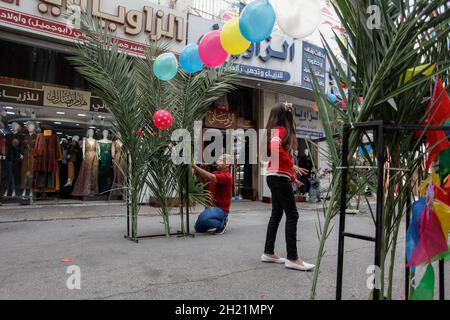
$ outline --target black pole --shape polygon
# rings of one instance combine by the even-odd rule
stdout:
[[[374,266],[381,269],[382,252],[383,236],[383,208],[384,186],[384,124],[377,125],[377,164],[378,168],[377,177],[377,193],[376,216],[376,230],[375,255],[375,261]],[[384,279],[379,279],[375,278],[375,285],[373,295],[373,300],[380,300],[380,292],[381,282]]]
[[[126,198],[127,214],[127,237],[130,237],[130,215],[129,198],[130,197],[129,190],[130,190],[129,187],[129,165],[130,163],[129,154],[127,151],[127,178]]]
[[[186,165],[186,177],[185,175],[186,181],[186,221],[186,233],[189,234],[190,234],[190,230],[189,213],[189,173],[189,165]]]
[[[445,260],[441,259],[439,261],[439,300],[445,300],[445,282],[444,265],[444,261]]]
[[[405,235],[410,225],[411,214],[412,208],[411,194],[409,191],[407,197],[406,219],[406,224]],[[410,267],[406,267],[405,270],[405,300],[409,300],[410,288]],[[406,249],[405,251],[405,265],[407,264]]]
[[[345,126],[343,132],[343,140],[342,147],[341,164],[342,168],[341,183],[340,215],[339,224],[338,249],[337,281],[336,286],[336,300],[342,300],[342,287],[343,273],[344,251],[344,242],[345,222],[347,202],[347,187],[348,165],[348,143],[350,128],[349,126]]]

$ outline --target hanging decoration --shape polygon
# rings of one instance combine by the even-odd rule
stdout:
[[[202,60],[200,59],[199,52],[199,48],[197,44],[190,43],[182,51],[180,55],[180,65],[183,70],[187,73],[192,74],[199,72],[203,67],[204,66]]]
[[[254,0],[245,7],[240,17],[239,21],[239,25],[240,31],[244,38],[251,42],[257,43],[266,40],[271,34],[275,23],[276,17],[275,12],[272,6],[268,0]]]
[[[429,264],[423,277],[420,283],[416,289],[415,288],[414,292],[411,297],[412,300],[433,300],[434,296],[435,279],[435,275],[434,270],[432,266],[432,264]]]
[[[176,76],[178,69],[178,62],[176,56],[172,53],[163,53],[157,57],[153,65],[153,72],[157,78],[163,81],[168,81],[172,79]]]
[[[228,21],[227,21],[222,30],[220,39],[223,47],[225,51],[232,55],[238,55],[246,51],[250,46],[251,42],[244,38],[240,31],[239,26],[239,18],[234,18]]]
[[[216,30],[206,33],[200,42],[199,47],[199,56],[201,60],[206,66],[211,67],[218,67],[224,64],[228,56],[227,52],[223,49],[220,39],[220,30]]]
[[[159,129],[162,130],[166,130],[170,128],[173,122],[172,116],[167,110],[161,109],[156,111],[153,117],[153,121],[155,126]]]
[[[283,32],[293,38],[302,39],[312,34],[317,28],[320,22],[321,16],[321,0],[271,0],[276,14],[277,24]]]

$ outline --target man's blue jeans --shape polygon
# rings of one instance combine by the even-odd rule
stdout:
[[[202,233],[206,232],[211,229],[215,229],[223,227],[228,216],[223,210],[217,207],[212,207],[205,210],[200,214],[194,227],[197,232]]]

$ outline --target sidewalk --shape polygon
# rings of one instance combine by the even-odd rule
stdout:
[[[122,201],[111,201],[107,202],[101,201],[92,202],[70,201],[52,202],[38,202],[29,206],[25,206],[17,204],[5,204],[0,207],[0,223],[34,221],[42,221],[72,219],[86,219],[108,217],[117,217],[126,216],[127,211],[126,204]],[[270,205],[259,201],[250,201],[245,200],[241,201],[232,201],[232,212],[244,212],[261,211],[270,212]],[[154,216],[159,215],[158,208],[147,206],[141,206],[140,216]],[[310,203],[298,203],[299,210],[314,210],[317,205]],[[201,213],[202,207],[198,206],[190,210],[192,214]],[[172,208],[172,215],[180,213],[178,208]]]

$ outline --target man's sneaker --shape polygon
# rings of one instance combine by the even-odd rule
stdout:
[[[224,223],[223,227],[219,228],[218,227],[214,233],[218,235],[221,235],[225,233],[226,231],[228,220],[227,218]]]

